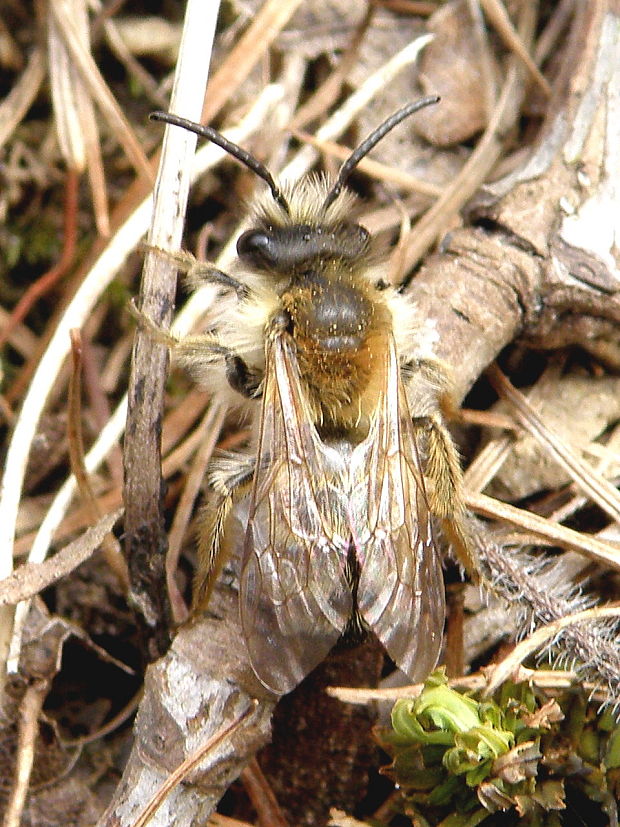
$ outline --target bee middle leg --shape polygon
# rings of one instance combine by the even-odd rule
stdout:
[[[131,302],[128,309],[141,327],[146,330],[154,340],[169,347],[174,354],[176,361],[193,374],[198,383],[208,385],[207,376],[208,369],[222,358],[224,359],[226,376],[229,385],[236,391],[247,398],[257,399],[261,397],[263,374],[261,369],[250,367],[244,359],[233,350],[222,343],[217,336],[210,334],[191,335],[180,338],[161,328]]]

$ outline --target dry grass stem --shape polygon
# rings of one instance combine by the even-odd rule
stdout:
[[[499,471],[506,460],[512,452],[514,445],[514,438],[508,435],[504,435],[489,442],[476,456],[467,469],[464,475],[464,483],[466,490],[473,492],[482,492]]]
[[[620,522],[620,495],[617,489],[561,439],[549,429],[536,413],[534,409],[524,396],[514,387],[495,365],[488,369],[487,373],[498,393],[512,404],[519,422],[554,458],[570,475],[578,486],[609,515],[617,522]]]
[[[254,758],[244,770],[240,778],[257,813],[260,827],[289,827],[288,823],[282,813],[275,796],[257,761]]]
[[[535,514],[512,506],[482,494],[468,492],[465,497],[466,503],[475,513],[513,525],[525,532],[541,539],[552,545],[556,545],[581,553],[601,565],[620,571],[620,549],[596,539],[590,535],[567,528]]]
[[[169,534],[168,547],[166,562],[166,579],[175,623],[179,623],[186,619],[187,608],[176,586],[175,576],[184,537],[192,515],[196,500],[204,480],[208,464],[210,460],[224,420],[226,409],[222,404],[212,403],[196,432],[200,437],[200,443],[184,485],[183,492],[180,498]]]
[[[145,93],[157,108],[166,108],[169,99],[160,89],[158,84],[155,80],[134,57],[126,45],[115,21],[108,16],[103,16],[102,25],[105,36],[110,48],[120,62],[125,66],[128,76],[134,78],[143,88]],[[102,12],[103,7],[100,0],[90,0],[90,4],[98,13]]]
[[[620,619],[620,606],[615,605],[592,608],[567,616],[539,628],[526,639],[520,642],[505,659],[491,668],[486,689],[486,694],[492,694],[504,681],[511,679],[524,660],[540,649],[554,640],[560,632],[568,628],[579,624],[610,619],[616,620]]]
[[[40,46],[34,48],[28,60],[27,64],[18,81],[0,104],[0,149],[8,141],[32,104],[40,88],[45,76],[45,56],[43,50]]]
[[[263,5],[251,24],[230,53],[218,71],[214,74],[209,83],[208,95],[205,99],[202,115],[199,119],[202,123],[209,123],[219,112],[227,100],[233,96],[235,91],[244,80],[300,5],[301,0],[268,0]]]
[[[360,45],[366,33],[374,12],[373,4],[369,3],[365,15],[355,30],[349,44],[341,56],[336,67],[313,95],[297,108],[289,126],[294,135],[296,130],[302,130],[305,125],[318,118],[330,109],[336,102],[346,78],[355,63]]]
[[[107,86],[92,57],[83,44],[83,39],[67,4],[59,0],[55,0],[50,6],[51,17],[62,35],[63,43],[72,60],[72,64],[79,73],[90,94],[106,118],[110,127],[139,176],[143,176],[146,183],[152,183],[152,173],[150,165],[135,134],[133,129]]]
[[[68,448],[71,467],[81,498],[93,522],[101,519],[102,515],[98,507],[96,498],[91,485],[85,462],[82,428],[82,407],[81,403],[82,389],[81,377],[82,371],[82,346],[80,330],[71,330],[72,358],[72,369],[69,382],[68,405]],[[128,571],[117,540],[113,535],[109,534],[102,539],[102,549],[110,569],[114,572],[123,591],[127,591],[129,584]]]
[[[3,827],[18,827],[22,822],[22,817],[35,756],[35,744],[38,733],[38,721],[44,701],[49,689],[49,682],[45,680],[38,680],[26,688],[20,709],[18,746],[14,780],[4,815]]]
[[[574,12],[576,0],[560,0],[553,11],[550,18],[538,39],[535,49],[535,61],[537,65],[541,65],[545,61],[557,44],[559,39],[568,26],[571,17]]]
[[[523,84],[520,72],[513,57],[510,63],[497,103],[487,127],[471,155],[458,174],[444,190],[443,194],[413,227],[406,262],[408,270],[414,268],[463,206],[482,183],[499,158],[502,150],[503,138],[514,124],[520,113],[520,105],[523,95]],[[521,11],[520,34],[527,34],[526,41],[530,40],[535,21],[534,10],[529,4],[524,4]]]
[[[345,703],[360,704],[365,704],[377,701],[391,703],[402,698],[415,698],[420,694],[423,688],[423,683],[408,686],[373,689],[344,687],[328,687],[327,691],[329,695]],[[576,673],[572,671],[554,670],[532,670],[518,664],[513,673],[513,677],[516,682],[527,681],[536,686],[547,689],[564,689],[573,686],[577,678]],[[487,669],[478,673],[451,678],[448,682],[451,687],[465,691],[485,690],[488,685]]]
[[[522,39],[515,30],[504,5],[500,0],[478,0],[489,20],[505,44],[522,62],[531,76],[546,96],[550,95],[551,89],[548,82],[531,56]]]
[[[319,141],[331,140],[337,137],[348,127],[355,117],[369,102],[394,80],[401,71],[415,62],[421,50],[432,39],[432,35],[424,35],[410,43],[376,71],[336,110],[316,132],[315,138]],[[311,147],[305,147],[294,156],[282,171],[280,176],[282,180],[296,181],[304,175],[316,160],[319,154]]]
[[[36,337],[26,325],[20,324],[12,325],[11,321],[14,316],[14,312],[8,313],[4,308],[0,308],[0,328],[3,334],[6,329],[11,325],[12,329],[6,339],[7,343],[25,358],[31,357],[37,349],[38,341]]]
[[[480,6],[480,0],[468,0],[468,6],[473,25],[473,33],[476,40],[476,45],[481,67],[482,81],[487,123],[490,121],[497,102],[497,81],[488,36]]]
[[[0,605],[13,604],[29,599],[72,571],[97,551],[105,537],[111,530],[122,514],[120,509],[103,517],[80,537],[59,551],[50,559],[41,563],[27,563],[19,567],[8,577],[0,581]]]
[[[418,193],[435,198],[440,196],[444,188],[368,158],[364,158],[358,165],[358,169],[370,177],[383,182],[393,184],[406,191]],[[291,134],[321,151],[342,161],[348,158],[352,150],[331,141],[321,140],[294,128]]]
[[[209,819],[206,827],[254,827],[256,826],[247,822],[225,816],[215,812]]]

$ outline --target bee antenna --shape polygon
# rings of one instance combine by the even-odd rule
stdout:
[[[275,182],[272,175],[265,165],[248,152],[212,128],[192,121],[174,114],[156,110],[149,115],[150,120],[159,121],[183,128],[209,140],[235,158],[266,182],[270,189],[274,200],[283,208],[286,213],[290,215],[290,207],[284,195]]]
[[[322,208],[324,212],[336,200],[354,169],[365,156],[394,128],[405,119],[414,113],[427,106],[437,103],[441,98],[436,95],[421,98],[410,103],[391,115],[358,145],[341,167],[336,180],[325,200]]]

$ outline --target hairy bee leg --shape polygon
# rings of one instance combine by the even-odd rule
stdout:
[[[430,510],[441,522],[442,528],[459,561],[475,580],[481,579],[480,567],[474,551],[473,533],[464,503],[463,488],[463,477],[458,453],[450,434],[443,421],[443,417],[456,418],[458,414],[452,391],[452,382],[448,368],[439,360],[424,358],[411,360],[404,368],[404,380],[407,385],[414,426],[422,431],[426,437],[427,455],[425,475],[429,483],[428,497]]]
[[[248,492],[253,480],[255,471],[255,459],[239,459],[237,469],[225,477],[217,476],[214,480],[215,496],[204,508],[199,520],[198,539],[198,564],[194,580],[192,611],[200,611],[206,609],[213,587],[222,569],[226,556],[223,540],[227,520],[234,503]]]
[[[187,251],[172,252],[156,246],[144,244],[143,249],[153,251],[167,258],[175,263],[178,268],[184,275],[184,281],[194,290],[204,282],[218,285],[235,292],[240,299],[246,298],[250,292],[248,286],[232,276],[220,270],[210,263],[200,261]]]
[[[442,528],[458,559],[471,577],[477,580],[481,577],[480,568],[473,547],[472,533],[469,528],[463,494],[463,478],[458,454],[452,438],[438,414],[413,419],[414,427],[423,430],[426,437],[427,457],[425,476],[430,483],[427,493],[431,513],[441,521]]]
[[[146,330],[154,340],[169,347],[173,351],[178,362],[196,374],[202,364],[211,364],[215,359],[224,357],[227,380],[232,388],[247,398],[260,398],[263,372],[248,365],[243,358],[221,343],[217,337],[204,334],[178,338],[158,326],[145,314],[136,307],[134,303],[130,301],[129,310],[141,327]]]
[[[177,360],[189,367],[200,361],[212,362],[215,357],[226,357],[230,355],[234,355],[231,349],[221,344],[215,336],[205,335],[197,335],[180,338],[160,327],[144,313],[138,309],[133,300],[128,303],[128,310],[142,329],[146,330],[155,341],[168,347],[173,351]]]
[[[153,340],[172,349],[176,348],[179,341],[175,336],[160,327],[142,311],[138,309],[133,298],[126,305],[128,312],[132,315],[139,327],[149,333]]]

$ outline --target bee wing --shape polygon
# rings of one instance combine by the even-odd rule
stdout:
[[[281,334],[268,343],[258,455],[245,540],[241,585],[241,619],[253,669],[263,684],[278,694],[290,691],[324,658],[344,630],[352,608],[352,600],[345,574],[348,539],[336,529],[343,524],[344,495],[341,480],[347,472],[340,454],[322,443],[312,422],[301,385],[296,355],[289,337]]]
[[[394,345],[390,340],[383,388],[377,410],[367,437],[356,449],[353,456],[353,507],[354,537],[360,569],[358,604],[360,612],[398,666],[414,681],[424,679],[437,663],[441,646],[445,612],[445,595],[440,559],[433,541],[431,522],[425,494],[417,439],[407,404]]]

